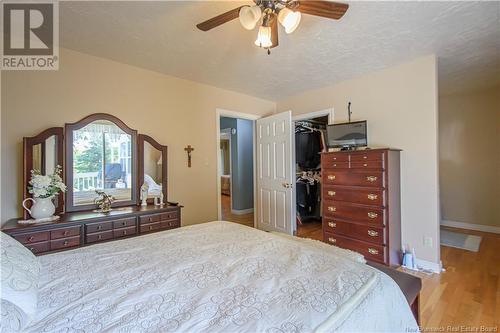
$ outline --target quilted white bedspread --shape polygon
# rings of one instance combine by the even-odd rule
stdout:
[[[27,327],[29,332],[288,332],[334,331],[356,332],[363,331],[403,332],[417,327],[404,297],[395,283],[383,273],[357,261],[348,253],[285,237],[226,222],[211,222],[163,232],[97,245],[40,257],[42,267],[37,318]]]

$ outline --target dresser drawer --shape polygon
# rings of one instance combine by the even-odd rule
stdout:
[[[157,222],[153,223],[141,224],[140,229],[140,233],[144,233],[156,231],[161,229],[161,224],[160,222]]]
[[[173,212],[162,213],[160,219],[160,220],[165,221],[163,220],[168,220],[177,219],[178,217],[178,213],[177,211],[173,211]]]
[[[113,237],[116,238],[124,237],[136,234],[136,228],[137,227],[133,226],[131,227],[116,229],[113,230]]]
[[[58,229],[50,231],[50,236],[51,240],[76,236],[80,235],[80,226],[76,227],[71,227]]]
[[[50,243],[47,241],[38,243],[25,244],[25,245],[32,253],[37,254],[49,251],[50,249]]]
[[[384,191],[381,189],[368,189],[350,188],[335,186],[323,186],[323,198],[326,200],[340,201],[356,203],[364,204],[368,205],[383,206],[384,204]]]
[[[131,227],[131,226],[135,227],[136,222],[136,218],[134,217],[131,218],[121,219],[113,221],[113,228],[115,229],[120,228]]]
[[[93,243],[101,241],[108,240],[113,238],[113,230],[109,230],[105,231],[89,234],[86,235],[86,243]]]
[[[323,229],[325,232],[343,235],[356,239],[365,241],[381,245],[385,244],[384,232],[384,228],[375,227],[362,224],[358,224],[337,220],[339,219],[333,219],[325,218],[324,221]]]
[[[324,153],[326,154],[322,154],[322,158],[321,162],[322,164],[322,168],[327,166],[332,163],[345,162],[349,162],[349,154],[347,153]],[[327,164],[324,167],[323,164]]]
[[[371,169],[382,170],[384,169],[384,165],[382,160],[377,161],[375,160],[373,161],[353,162],[351,162],[351,168],[354,169]]]
[[[382,161],[384,156],[384,153],[379,151],[380,152],[372,152],[364,151],[366,152],[362,152],[350,153],[350,161],[353,162],[357,162],[376,161]]]
[[[324,236],[325,237],[324,242],[357,252],[363,255],[367,260],[371,260],[382,263],[385,263],[385,256],[386,248],[385,246],[373,244],[329,233],[325,233]]]
[[[145,224],[152,223],[160,221],[161,217],[162,214],[152,214],[150,215],[140,216],[140,223],[141,225]]]
[[[28,244],[40,242],[49,240],[49,232],[32,232],[34,233],[30,233],[20,234],[12,236],[14,238],[23,244]]]
[[[384,217],[384,209],[375,207],[369,207],[355,206],[348,203],[336,201],[324,200],[323,213],[324,216],[329,217],[345,219],[351,221],[363,222],[367,222],[371,225],[376,225],[383,226],[385,222]]]
[[[85,225],[85,233],[87,234],[104,231],[111,230],[113,227],[113,222],[109,221],[111,222],[105,222],[89,223]]]
[[[64,238],[50,241],[50,249],[53,250],[72,247],[81,245],[80,244],[80,238],[81,237],[77,236],[76,237]]]
[[[340,185],[353,186],[376,187],[383,187],[384,183],[383,178],[383,173],[380,171],[372,171],[374,172],[366,171],[348,171],[338,170],[340,171],[325,170],[323,173],[323,185]]]
[[[180,226],[180,224],[178,220],[171,220],[167,221],[160,221],[161,229],[169,229],[176,228]]]

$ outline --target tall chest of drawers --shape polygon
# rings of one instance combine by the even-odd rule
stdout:
[[[389,265],[399,265],[401,258],[400,170],[400,151],[392,149],[369,149],[371,150],[340,152],[330,152],[322,154],[321,163],[323,185],[322,189],[323,215],[322,227],[325,242],[361,253],[366,259]]]

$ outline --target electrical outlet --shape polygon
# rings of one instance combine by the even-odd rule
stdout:
[[[423,242],[425,247],[433,247],[433,241],[432,237],[428,236],[424,236],[424,240]]]

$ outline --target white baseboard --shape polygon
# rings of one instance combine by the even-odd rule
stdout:
[[[418,267],[424,269],[433,271],[435,273],[440,274],[442,270],[442,262],[436,263],[417,258],[416,262]]]
[[[231,213],[237,215],[242,215],[249,214],[254,212],[254,208],[248,208],[250,209],[239,210],[231,209]]]
[[[443,226],[459,228],[464,229],[473,230],[492,233],[500,234],[500,227],[484,225],[468,223],[454,221],[446,220],[441,220],[441,225]]]

